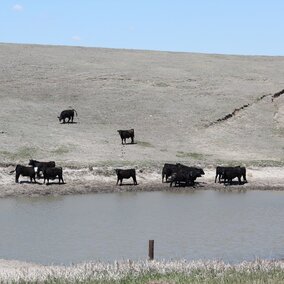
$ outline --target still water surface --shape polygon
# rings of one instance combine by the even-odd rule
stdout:
[[[284,258],[284,192],[271,191],[224,192],[212,191],[197,191],[193,192],[158,192],[95,194],[57,197],[19,198],[0,199],[0,258],[23,260],[46,264],[68,264],[91,260],[112,261],[116,259],[147,259],[148,240],[155,239],[155,258],[162,259],[170,259],[183,258],[190,260],[195,259],[221,259],[232,263],[244,260],[253,260],[257,257],[269,259],[274,258]]]

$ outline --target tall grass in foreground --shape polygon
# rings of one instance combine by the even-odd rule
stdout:
[[[230,265],[220,261],[194,261],[190,262],[184,261],[124,261],[111,263],[87,263],[70,266],[39,266],[33,265],[9,269],[0,267],[0,283],[10,283],[92,283],[96,284],[101,283],[109,284],[116,283],[160,283],[239,283],[284,283],[284,261],[275,261],[257,260],[253,262],[245,262],[235,265]]]

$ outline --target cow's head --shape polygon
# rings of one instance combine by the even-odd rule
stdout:
[[[58,116],[59,121],[61,121],[62,118]]]
[[[34,164],[34,160],[29,160],[28,166],[29,165],[33,165]]]

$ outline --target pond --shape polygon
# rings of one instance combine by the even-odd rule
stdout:
[[[220,259],[233,263],[258,258],[273,259],[284,258],[284,192],[278,191],[237,191],[225,192],[209,190],[192,192],[190,190],[179,192],[130,192],[106,194],[92,194],[54,197],[12,198],[0,199],[0,258],[22,260],[45,264],[66,264],[98,260],[109,261],[125,259],[146,259],[148,254],[148,240],[155,239],[155,259],[178,259],[182,258],[190,260],[203,259]]]

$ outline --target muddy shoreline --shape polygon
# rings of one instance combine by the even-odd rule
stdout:
[[[170,183],[162,183],[159,171],[148,170],[141,172],[137,171],[137,175],[138,185],[134,186],[131,180],[124,180],[122,186],[116,185],[116,176],[113,169],[107,168],[101,168],[91,169],[87,168],[77,169],[72,169],[68,168],[64,170],[64,176],[65,184],[58,184],[57,181],[52,181],[49,185],[43,184],[43,180],[39,179],[37,184],[31,184],[26,177],[21,177],[18,184],[14,182],[14,175],[9,173],[11,167],[2,167],[0,170],[0,198],[22,196],[26,197],[67,195],[76,194],[101,193],[136,192],[171,191],[174,192],[176,191],[181,192],[201,190],[234,191],[261,190],[284,190],[284,168],[275,168],[271,167],[261,168],[247,168],[247,177],[248,183],[240,185],[236,182],[231,185],[218,184],[214,182],[215,176],[215,169],[211,168],[204,169],[205,173],[204,177],[198,178],[195,186],[181,187],[170,187]]]

